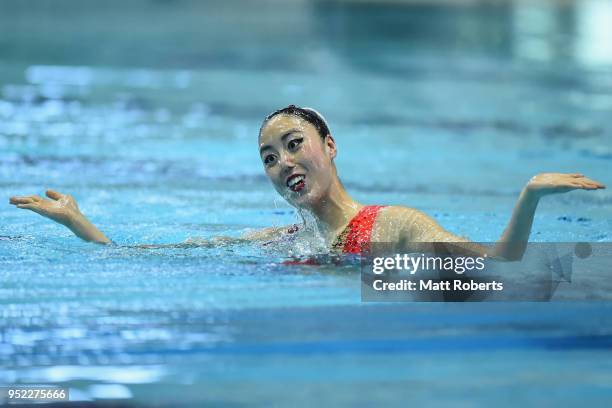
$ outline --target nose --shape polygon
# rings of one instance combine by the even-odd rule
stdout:
[[[280,162],[283,174],[287,174],[291,172],[295,166],[295,162],[293,156],[290,154],[283,154],[282,156],[281,154]]]

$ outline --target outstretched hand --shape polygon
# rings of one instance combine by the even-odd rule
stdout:
[[[593,180],[586,177],[582,174],[576,173],[571,174],[559,173],[542,173],[531,178],[526,187],[527,191],[534,194],[538,198],[550,194],[563,193],[578,189],[589,190],[594,190],[607,188],[601,183]]]
[[[77,216],[81,214],[75,199],[70,195],[57,192],[53,190],[46,190],[46,196],[50,198],[48,200],[37,195],[25,196],[19,196],[11,197],[9,202],[18,208],[30,210],[59,223],[68,226]]]

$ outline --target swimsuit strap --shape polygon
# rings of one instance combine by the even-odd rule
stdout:
[[[337,244],[333,247],[342,247],[342,253],[360,254],[362,250],[368,248],[371,240],[372,230],[378,214],[381,209],[385,207],[380,205],[373,205],[371,206],[364,206],[352,220],[349,223],[345,229],[338,238]]]

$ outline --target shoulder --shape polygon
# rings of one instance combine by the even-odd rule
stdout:
[[[281,227],[270,227],[262,229],[257,230],[249,231],[242,235],[242,238],[247,240],[258,241],[263,240],[261,241],[273,240],[281,237],[287,234],[291,234],[297,231],[298,226],[294,224]]]
[[[400,223],[403,225],[416,221],[430,220],[435,221],[425,213],[421,211],[414,208],[402,206],[387,206],[381,210],[378,217],[380,221],[387,222]]]
[[[410,242],[419,241],[432,241],[440,239],[443,236],[448,234],[442,226],[433,218],[424,212],[415,208],[400,206],[389,206],[380,212],[379,221],[382,230],[395,234],[398,240]]]
[[[397,211],[403,218],[402,230],[401,234],[402,238],[405,242],[472,242],[467,236],[460,236],[446,230],[439,222],[429,215],[422,211],[413,208],[401,207]]]
[[[381,242],[396,242],[403,239],[406,235],[408,230],[408,226],[412,224],[416,216],[422,213],[412,208],[400,206],[384,206],[378,213],[374,230],[373,231],[373,240]]]

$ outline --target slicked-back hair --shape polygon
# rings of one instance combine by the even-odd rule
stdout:
[[[322,139],[331,134],[325,120],[314,110],[307,108],[302,108],[294,105],[290,105],[286,107],[275,111],[269,114],[264,120],[261,126],[259,134],[261,135],[261,132],[269,120],[280,114],[285,114],[300,117],[314,126]]]

